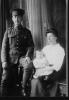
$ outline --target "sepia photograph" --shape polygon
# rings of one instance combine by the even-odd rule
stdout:
[[[48,97],[68,97],[68,0],[0,0],[0,97]]]

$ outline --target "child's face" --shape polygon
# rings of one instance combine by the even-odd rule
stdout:
[[[21,24],[22,20],[22,16],[17,15],[19,16],[16,15],[14,16],[12,16],[12,20],[15,26],[17,26]]]
[[[47,39],[47,44],[55,44],[57,39],[57,37],[52,33],[48,33],[47,36],[46,41]]]

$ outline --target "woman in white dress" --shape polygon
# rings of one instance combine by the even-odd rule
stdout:
[[[47,31],[46,34],[46,44],[48,45],[44,46],[44,48],[40,51],[36,51],[36,56],[33,61],[33,66],[34,64],[35,70],[36,70],[34,76],[33,74],[33,78],[31,82],[31,95],[29,96],[34,97],[40,97],[44,96],[42,97],[46,96],[46,90],[44,90],[43,85],[44,83],[45,87],[48,83],[52,83],[51,84],[55,82],[56,80],[54,82],[54,77],[52,76],[57,74],[56,73],[57,72],[61,69],[64,59],[65,53],[64,49],[60,44],[59,42],[58,44],[58,34],[56,30],[55,29],[51,29]],[[43,81],[45,78],[46,82]],[[55,72],[55,74],[53,73]],[[49,77],[50,75],[50,79]]]

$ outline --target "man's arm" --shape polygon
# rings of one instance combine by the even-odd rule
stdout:
[[[1,58],[2,66],[3,68],[7,67],[8,57],[8,48],[9,50],[8,45],[8,32],[6,31],[4,35],[4,37],[2,43],[1,54]]]
[[[27,39],[28,43],[27,41],[28,45],[27,43],[28,48],[27,46],[27,52],[25,57],[23,58],[24,57],[20,58],[20,61],[19,61],[22,66],[25,67],[30,63],[33,58],[34,50],[34,44],[32,36],[30,31],[28,30],[26,30],[27,34]]]
[[[34,49],[34,45],[33,38],[30,31],[28,31],[28,41],[27,39],[28,43],[28,47],[26,55],[28,57],[31,59],[33,58]]]

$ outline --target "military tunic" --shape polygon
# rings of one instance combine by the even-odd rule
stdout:
[[[5,33],[2,45],[1,56],[1,61],[4,62],[8,62],[16,64],[17,63],[19,58],[22,56],[29,56],[32,60],[33,52],[33,47],[34,47],[31,33],[28,29],[24,28],[21,26],[20,26],[15,29],[12,27],[8,29]]]
[[[15,90],[15,86],[17,82],[17,80],[20,80],[19,83],[21,80],[21,77],[18,76],[18,72],[19,60],[21,57],[25,57],[26,56],[30,57],[31,60],[33,57],[34,45],[31,33],[28,29],[21,27],[23,26],[19,26],[15,28],[13,27],[9,27],[11,28],[7,29],[4,35],[3,41],[2,43],[1,58],[2,63],[7,62],[7,65],[8,63],[7,69],[3,69],[1,84],[2,95],[5,96],[9,95],[8,93],[10,93],[11,95],[11,91],[12,91],[13,94],[13,92]],[[25,70],[23,70],[23,77],[24,87],[26,83],[30,76],[32,72],[32,64],[29,64]],[[13,91],[11,90],[8,90],[9,89],[13,89],[11,88],[12,86],[13,84],[13,86],[14,90]],[[11,86],[10,88],[7,87],[10,86]],[[19,75],[21,75],[20,73]],[[10,83],[11,85],[9,85]]]

